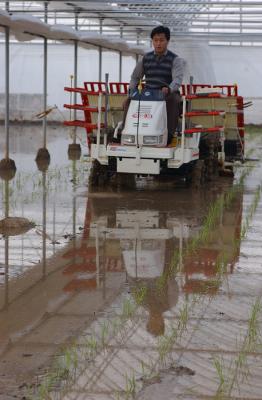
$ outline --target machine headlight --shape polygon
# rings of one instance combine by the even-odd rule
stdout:
[[[122,138],[122,142],[124,143],[131,144],[135,143],[135,136],[133,135],[123,135]]]
[[[158,144],[158,137],[156,136],[144,136],[143,139],[143,144],[151,145]]]

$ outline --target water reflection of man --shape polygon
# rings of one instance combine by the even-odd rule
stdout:
[[[145,289],[142,305],[149,313],[147,324],[147,331],[155,336],[163,335],[165,331],[164,312],[175,306],[178,300],[179,289],[176,281],[174,277],[168,277],[168,272],[170,265],[172,254],[171,240],[140,240],[134,240],[136,241],[128,240],[121,241],[122,252],[124,261],[128,276],[128,280],[132,293],[138,288]]]
[[[179,289],[176,280],[173,278],[169,278],[160,289],[158,279],[154,279],[153,281],[148,280],[144,280],[142,284],[146,289],[145,297],[143,302],[143,306],[148,310],[149,314],[147,325],[147,331],[155,336],[159,336],[164,334],[165,330],[164,313],[171,308],[176,305],[178,298]]]

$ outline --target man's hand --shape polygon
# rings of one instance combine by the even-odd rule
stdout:
[[[170,92],[170,88],[168,87],[163,87],[161,90],[164,95],[167,96]]]

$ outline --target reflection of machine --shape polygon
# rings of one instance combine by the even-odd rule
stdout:
[[[186,292],[212,291],[216,290],[220,283],[217,277],[217,261],[223,257],[228,265],[228,272],[232,273],[234,264],[237,260],[239,253],[239,246],[242,212],[242,193],[238,193],[231,206],[225,208],[218,224],[210,231],[208,242],[201,246],[193,254],[184,257],[187,242],[196,235],[200,228],[205,215],[205,207],[217,198],[218,194],[215,190],[199,193],[194,193],[189,196],[183,191],[175,194],[171,192],[166,193],[158,192],[156,196],[151,192],[143,193],[143,198],[139,199],[139,193],[130,200],[129,197],[110,200],[109,198],[106,203],[98,198],[91,198],[93,215],[90,232],[90,238],[102,238],[106,241],[118,243],[129,281],[153,280],[163,275],[165,271],[172,262],[172,256],[176,250],[180,255],[179,271],[183,274],[181,288]]]
[[[115,213],[115,225],[108,227],[108,218],[104,215],[100,215],[91,226],[90,232],[90,236],[95,238],[102,237],[106,240],[119,242],[121,255],[127,275],[127,279],[130,289],[134,288],[138,285],[146,289],[143,301],[143,306],[149,313],[147,325],[147,330],[154,335],[159,335],[164,333],[164,322],[163,313],[172,307],[176,305],[178,298],[178,284],[174,278],[165,282],[165,287],[160,296],[158,285],[159,279],[170,265],[172,253],[172,244],[176,232],[182,231],[180,221],[175,221],[167,227],[161,212],[153,210],[141,210],[135,209],[125,210],[116,208],[112,211]],[[94,201],[94,210],[98,204]]]
[[[122,241],[121,246],[124,262],[128,275],[134,278],[140,277],[154,278],[162,275],[164,262],[165,244],[163,240],[155,240],[153,244],[150,240],[143,240],[135,239],[135,243],[129,240]]]
[[[111,228],[107,231],[104,227],[102,228],[105,233],[107,238],[120,240],[120,246],[125,266],[128,275],[133,278],[154,278],[162,275],[165,259],[166,240],[172,238],[172,229],[159,228],[159,213],[156,211],[151,211],[129,210],[131,211],[116,210],[116,229]],[[93,229],[90,234],[94,234]]]
[[[182,242],[188,239],[189,235],[193,233],[195,229],[189,229],[189,220],[176,218],[172,215],[168,216],[164,211],[160,211],[148,209],[140,210],[136,208],[134,203],[134,209],[124,209],[120,206],[118,209],[116,203],[110,207],[109,215],[103,215],[108,211],[100,209],[98,217],[96,212],[99,207],[99,200],[92,203],[92,207],[95,211],[96,215],[91,224],[90,237],[95,238],[100,237],[107,241],[118,241],[121,253],[128,276],[135,278],[155,278],[162,275],[168,258],[170,258],[166,253],[172,253],[177,246],[182,250]],[[114,217],[111,216],[113,211]]]
[[[216,189],[204,191],[192,191],[188,197],[188,189],[182,189],[176,192],[171,191],[161,192],[134,192],[130,199],[130,193],[107,193],[90,193],[88,201],[84,227],[81,240],[78,240],[64,256],[70,260],[62,274],[70,275],[72,279],[64,289],[65,291],[92,290],[106,287],[109,273],[116,279],[117,273],[126,270],[126,276],[128,284],[131,289],[137,286],[147,288],[143,306],[149,313],[148,330],[155,335],[163,333],[164,326],[163,313],[176,305],[178,297],[178,290],[188,293],[215,293],[221,283],[216,263],[221,256],[225,254],[229,267],[228,271],[232,274],[234,264],[239,256],[239,244],[242,209],[242,194],[238,193],[232,205],[224,210],[219,222],[212,230],[209,235],[209,241],[199,248],[195,253],[185,257],[185,252],[187,244],[199,231],[209,204],[215,201],[217,197],[223,195],[223,186]],[[158,288],[159,278],[167,273],[172,265],[174,252],[179,252],[178,276],[170,277],[164,284],[164,289],[160,294]]]

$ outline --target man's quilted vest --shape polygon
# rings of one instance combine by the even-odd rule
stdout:
[[[178,56],[177,55],[168,50],[166,54],[160,57],[155,54],[154,51],[148,53],[144,55],[143,60],[143,66],[145,77],[146,82],[148,87],[153,88],[161,88],[165,84],[169,85],[172,81],[172,67],[174,58]]]

